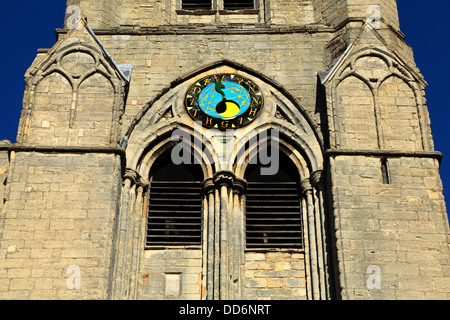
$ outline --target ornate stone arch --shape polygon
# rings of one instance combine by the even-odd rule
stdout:
[[[95,75],[103,76],[107,85],[108,95],[100,91],[97,95],[98,100],[94,105],[100,104],[102,98],[112,100],[103,106],[111,114],[103,119],[102,130],[109,130],[109,136],[105,137],[104,131],[94,134],[96,138],[94,144],[104,145],[115,144],[119,139],[119,121],[124,109],[124,99],[127,88],[127,81],[123,79],[118,71],[106,57],[102,49],[84,28],[80,30],[72,30],[51,49],[43,55],[38,57],[26,73],[25,78],[26,85],[23,111],[19,127],[17,142],[36,144],[37,142],[27,140],[32,135],[30,126],[35,109],[36,89],[40,84],[54,74],[58,74],[65,78],[70,84],[71,88],[70,100],[65,107],[70,110],[67,115],[58,115],[68,123],[60,127],[67,128],[67,142],[62,137],[57,141],[46,140],[53,145],[82,145],[89,144],[89,138],[82,141],[77,141],[77,133],[71,131],[89,128],[89,124],[83,123],[78,126],[75,122],[77,111],[79,88]],[[40,130],[37,134],[51,138],[53,134],[47,134],[45,130]],[[51,94],[46,94],[49,99]]]
[[[190,84],[207,75],[223,72],[233,72],[250,78],[260,84],[266,99],[265,109],[260,116],[260,120],[253,125],[240,129],[236,137],[238,139],[250,134],[255,130],[259,130],[266,126],[278,129],[297,142],[299,147],[304,149],[311,161],[313,167],[317,170],[322,168],[323,163],[321,142],[322,138],[319,132],[318,127],[309,115],[300,105],[297,100],[280,85],[274,81],[255,71],[229,61],[220,61],[193,72],[174,81],[154,98],[146,104],[133,120],[125,135],[128,140],[127,155],[128,167],[135,170],[144,148],[150,141],[163,132],[167,132],[168,128],[176,128],[177,126],[194,130],[194,121],[186,116],[183,103],[185,92]]]
[[[165,151],[171,148],[182,141],[182,142],[186,143],[186,149],[191,151],[196,163],[200,165],[202,169],[204,177],[211,177],[215,174],[215,169],[213,165],[214,161],[213,159],[215,155],[210,145],[204,144],[196,135],[193,129],[177,124],[171,124],[173,125],[163,126],[156,131],[157,139],[151,141],[145,148],[137,161],[136,170],[142,177],[148,177],[152,166],[155,160]],[[183,139],[178,139],[180,134]],[[208,158],[203,156],[208,153]],[[178,134],[176,134],[176,130],[179,130]],[[190,137],[190,141],[185,140]]]
[[[274,137],[270,137],[266,133],[263,140],[256,137],[262,132],[267,132],[276,129],[277,133],[276,142],[280,150],[289,156],[299,171],[301,177],[305,178],[309,178],[312,172],[323,169],[323,159],[320,153],[315,153],[312,146],[308,145],[304,138],[295,134],[292,126],[286,127],[286,122],[276,121],[257,127],[246,136],[241,139],[237,153],[233,162],[233,170],[238,178],[243,178],[248,165],[248,160],[256,155],[262,144],[264,148],[268,148],[268,142]],[[252,140],[256,143],[250,144]]]
[[[135,188],[141,196],[145,196],[144,188],[140,188],[137,181],[148,181],[152,166],[161,154],[180,142],[172,136],[177,132],[187,139],[193,155],[202,168],[205,179],[203,183],[204,203],[204,234],[216,234],[213,243],[204,242],[202,251],[204,257],[208,256],[203,267],[202,296],[208,299],[238,298],[243,296],[244,280],[242,264],[244,263],[243,246],[245,242],[241,231],[246,190],[245,171],[247,165],[244,160],[268,140],[261,139],[255,144],[249,145],[248,140],[257,137],[260,132],[276,131],[281,152],[286,153],[295,165],[299,172],[302,193],[298,195],[303,203],[304,222],[308,227],[306,269],[307,269],[308,295],[311,299],[327,299],[329,285],[326,267],[325,208],[323,199],[325,190],[323,175],[323,156],[322,139],[317,126],[309,115],[292,95],[274,81],[255,71],[229,61],[219,61],[177,79],[144,106],[131,123],[126,133],[127,146],[126,150],[128,175],[125,176],[121,215],[136,214],[129,211],[130,203],[134,198],[127,195]],[[257,119],[247,126],[231,132],[208,130],[195,123],[187,114],[184,108],[184,96],[191,84],[198,80],[216,73],[234,73],[250,79],[258,85],[265,97],[265,106]],[[234,147],[224,153],[219,151],[228,137]],[[239,240],[229,242],[224,236]],[[114,290],[114,295],[119,296],[124,293]],[[242,252],[236,256],[231,253]],[[213,239],[206,235],[204,239]],[[223,230],[228,230],[226,236]],[[215,248],[221,248],[219,253]]]
[[[411,107],[416,109],[417,117],[417,124],[419,132],[417,139],[420,143],[407,147],[412,150],[427,150],[433,147],[430,137],[429,121],[424,103],[423,92],[426,84],[422,77],[413,70],[398,56],[390,52],[381,46],[377,47],[364,47],[356,44],[350,48],[327,76],[323,83],[327,89],[329,105],[328,110],[332,144],[332,147],[341,147],[341,139],[348,138],[340,125],[339,113],[341,112],[339,105],[340,98],[339,93],[339,87],[350,79],[357,79],[363,83],[368,89],[373,100],[373,110],[372,114],[374,115],[373,124],[376,128],[377,142],[377,148],[396,149],[386,141],[386,136],[383,132],[382,118],[386,116],[380,108],[380,104],[383,98],[380,95],[380,89],[386,82],[393,77],[399,79],[409,87],[415,98],[415,102]],[[371,145],[371,141],[365,141],[365,146]],[[370,64],[370,59],[375,62],[375,66]],[[347,117],[344,121],[348,121]]]

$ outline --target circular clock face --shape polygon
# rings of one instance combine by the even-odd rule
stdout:
[[[231,129],[236,129],[249,124],[258,116],[263,106],[264,101],[262,93],[258,86],[253,82],[243,77],[232,74],[216,74],[202,79],[192,85],[186,93],[185,106],[190,116],[196,121],[201,121],[203,126],[222,130]]]

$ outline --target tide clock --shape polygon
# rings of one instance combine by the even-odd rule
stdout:
[[[263,95],[259,87],[252,81],[241,76],[233,74],[216,74],[204,78],[193,84],[188,90],[185,97],[185,107],[190,116],[196,121],[201,122],[204,127],[215,128],[220,130],[235,129],[240,128],[249,124],[257,118],[261,111],[264,103]]]

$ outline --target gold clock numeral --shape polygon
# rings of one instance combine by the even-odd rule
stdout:
[[[254,117],[256,116],[256,113],[258,109],[254,109],[252,107],[249,113],[249,116]]]
[[[201,93],[202,89],[199,87],[194,87],[192,92],[191,94],[193,95]]]

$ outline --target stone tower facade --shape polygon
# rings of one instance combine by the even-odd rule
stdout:
[[[68,0],[65,28],[57,30],[57,42],[52,49],[40,49],[25,77],[26,86],[16,144],[4,143],[0,145],[0,284],[0,299],[450,299],[449,226],[439,173],[441,154],[434,149],[424,91],[427,84],[415,65],[412,51],[401,32],[395,0],[260,0],[248,1],[208,0]],[[238,105],[238,110],[226,116],[218,107],[221,102],[228,112]],[[265,175],[261,173],[272,163],[279,169]]]

